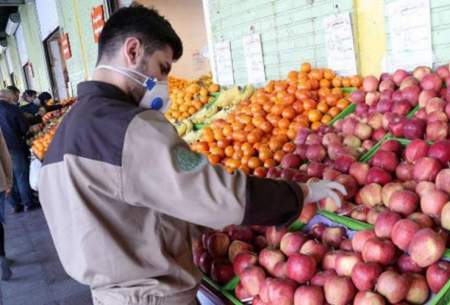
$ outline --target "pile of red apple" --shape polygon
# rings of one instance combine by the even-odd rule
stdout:
[[[345,305],[424,304],[431,297],[431,292],[436,293],[443,287],[450,278],[450,263],[440,260],[445,249],[445,243],[439,234],[408,219],[400,220],[395,216],[388,214],[380,216],[374,231],[357,231],[349,240],[346,231],[343,227],[327,227],[320,223],[313,226],[309,233],[297,232],[289,232],[284,228],[271,227],[267,228],[256,227],[252,229],[248,228],[232,226],[221,232],[203,234],[203,245],[196,249],[196,262],[203,271],[211,275],[214,280],[223,284],[232,279],[235,273],[241,280],[235,290],[236,297],[242,300],[253,299],[253,305]],[[246,239],[245,242],[234,238]]]

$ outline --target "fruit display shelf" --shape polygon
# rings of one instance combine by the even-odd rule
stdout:
[[[318,224],[324,225],[328,227],[343,227],[349,239],[351,240],[357,231],[361,231],[371,229],[372,225],[357,221],[348,217],[338,215],[324,211],[318,211],[320,212],[307,223],[309,224],[302,224],[297,221],[288,229],[295,231],[311,232],[314,226]],[[240,282],[240,278],[238,276],[234,277],[231,281],[224,285],[220,286],[207,276],[205,276],[204,281],[214,288],[218,294],[220,294],[229,300],[231,304],[240,305],[252,304],[252,298],[245,299],[241,301],[235,295],[234,291]],[[450,301],[450,279],[437,294],[430,294],[428,301],[423,305],[448,305]],[[442,260],[450,261],[450,255],[445,255]],[[446,252],[449,254],[450,250]]]

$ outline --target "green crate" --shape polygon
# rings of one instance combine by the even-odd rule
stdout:
[[[338,121],[343,119],[352,113],[354,113],[356,109],[356,104],[351,104],[348,106],[341,112],[328,123],[328,125],[332,126],[333,125]]]

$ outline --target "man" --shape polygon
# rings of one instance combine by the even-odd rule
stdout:
[[[24,115],[28,122],[30,126],[37,124],[42,122],[42,118],[39,114],[40,106],[39,108],[40,102],[37,98],[37,92],[33,90],[25,90],[22,97],[23,101],[20,105],[20,109]]]
[[[75,279],[90,286],[95,304],[121,305],[126,304],[144,305],[157,304],[171,305],[196,304],[195,295],[202,275],[192,263],[191,238],[198,234],[198,226],[220,229],[230,224],[245,224],[276,225],[287,224],[298,218],[304,200],[312,202],[327,196],[337,197],[331,187],[336,187],[345,194],[342,185],[323,183],[307,185],[248,177],[241,172],[231,175],[219,166],[215,167],[207,163],[205,158],[190,151],[188,146],[177,135],[176,131],[157,109],[167,109],[167,86],[165,82],[173,61],[182,56],[182,43],[168,22],[155,11],[138,6],[118,10],[107,22],[101,34],[99,44],[98,65],[92,80],[78,85],[78,101],[60,125],[47,153],[40,175],[40,198],[56,248],[65,270]]]
[[[11,277],[12,273],[8,265],[8,262],[5,256],[5,252],[4,225],[3,227],[4,219],[4,213],[5,201],[6,197],[10,196],[12,186],[13,176],[11,160],[4,138],[0,129],[0,280],[7,280]]]
[[[26,144],[25,139],[29,126],[20,110],[18,106],[12,104],[14,97],[13,93],[9,90],[0,90],[0,125],[12,159],[13,164],[14,180],[13,187],[10,198],[8,200],[13,207],[15,212],[19,212],[23,210],[23,204],[28,212],[36,207],[29,184],[29,152]]]
[[[13,95],[12,102],[13,104],[18,105],[19,105],[20,94],[20,90],[15,86],[8,86],[7,89],[11,91]]]

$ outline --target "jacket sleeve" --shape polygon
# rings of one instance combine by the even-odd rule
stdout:
[[[18,125],[20,130],[24,137],[25,137],[29,129],[29,125],[23,114],[18,107],[15,112],[16,116],[16,121]]]
[[[247,178],[242,172],[238,171],[234,174],[227,173],[222,167],[210,165],[204,157],[191,151],[185,142],[180,139],[175,130],[164,118],[161,114],[154,111],[146,111],[137,116],[130,124],[125,137],[122,158],[122,194],[125,201],[132,205],[150,207],[164,214],[199,225],[216,229],[221,229],[227,225],[238,224],[280,225],[298,218],[303,197],[299,185],[258,178]]]
[[[12,186],[13,176],[12,162],[10,156],[6,143],[0,129],[0,162],[1,166],[0,171],[1,169],[4,173],[4,177],[6,177],[6,185],[8,189]]]

